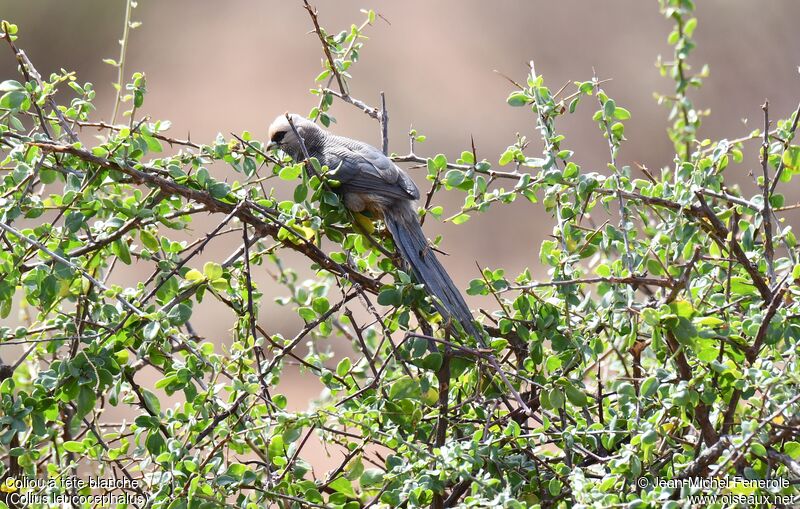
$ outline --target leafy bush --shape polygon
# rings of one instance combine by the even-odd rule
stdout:
[[[1,345],[25,344],[25,355],[2,366],[0,439],[5,479],[66,476],[80,466],[96,475],[138,481],[121,492],[146,497],[148,507],[466,507],[679,507],[693,494],[797,495],[796,485],[779,482],[693,488],[675,485],[692,478],[797,479],[800,468],[798,361],[800,272],[796,237],[782,215],[789,208],[778,190],[800,172],[800,146],[793,144],[800,112],[773,123],[764,104],[764,127],[735,140],[706,141],[697,135],[703,114],[688,98],[708,72],[692,73],[688,61],[697,24],[691,0],[661,0],[661,11],[676,24],[669,38],[675,57],[660,63],[661,72],[675,83],[673,92],[658,99],[670,108],[668,133],[676,148],[672,166],[653,170],[618,165],[617,157],[631,113],[612,99],[596,77],[554,93],[531,63],[527,80],[507,96],[509,105],[531,109],[545,150],[538,155],[521,136],[493,163],[466,149],[456,161],[412,152],[423,136],[412,131],[412,151],[393,160],[426,164],[430,186],[420,214],[430,222],[445,214],[430,198],[440,192],[464,194],[464,204],[447,219],[457,224],[519,198],[542,203],[555,222],[553,239],[542,243],[539,259],[550,270],[547,282],[492,266],[469,284],[468,294],[492,296],[497,308],[482,316],[490,347],[448,334],[422,288],[395,263],[390,237],[352,228],[352,217],[325,183],[248,133],[203,144],[168,137],[169,122],[137,118],[148,88],[139,72],[120,91],[119,103],[130,106],[121,124],[92,121],[93,87],[66,71],[42,78],[17,45],[17,26],[3,21],[1,35],[20,64],[21,78],[0,83],[0,275],[0,315],[5,320],[18,302],[25,325],[0,328]],[[329,35],[306,4],[326,57],[311,117],[328,126],[338,101],[357,107],[386,127],[387,113],[349,95],[348,82],[374,13],[352,29]],[[608,143],[609,165],[601,172],[582,169],[557,124],[561,117],[588,110]],[[250,275],[267,265],[287,294],[278,303],[293,308],[306,325],[290,338],[264,328],[257,318],[267,306]],[[202,340],[190,325],[194,309],[204,299],[216,300],[235,314],[230,352]],[[290,358],[327,388],[319,401],[306,411],[289,411],[287,397],[273,390]],[[313,477],[303,451],[311,434],[347,452],[338,468]],[[762,162],[754,196],[725,181],[746,150],[757,151]],[[228,258],[199,265],[195,256],[221,237],[242,236]],[[219,226],[190,242],[173,239],[199,214],[216,215]],[[123,427],[108,428],[100,417],[108,406],[128,407],[138,417]],[[139,282],[124,287],[106,282],[116,266],[133,264],[142,272]],[[351,342],[358,356],[336,359],[315,340],[328,337]],[[304,256],[316,277],[304,281],[281,258],[292,251]],[[214,178],[207,168],[215,163],[231,166],[240,179],[230,184]],[[75,130],[88,125],[103,130],[102,141],[82,139]],[[144,366],[162,375],[151,388],[136,379]],[[186,402],[168,408],[160,400],[162,395],[182,394]],[[294,186],[293,199],[280,201],[276,187]],[[363,324],[350,309],[361,306],[371,318]],[[70,103],[56,104],[54,95],[72,91]],[[119,61],[111,61],[123,75],[125,44]],[[59,484],[52,492],[77,493]]]

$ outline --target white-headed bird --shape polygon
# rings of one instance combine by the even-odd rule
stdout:
[[[308,119],[296,114],[291,114],[292,123],[301,138],[309,156],[317,159],[321,165],[326,166],[333,172],[327,175],[341,184],[334,189],[338,193],[349,210],[358,213],[367,211],[384,221],[400,254],[409,267],[414,277],[435,297],[434,305],[444,318],[456,320],[467,333],[481,343],[482,337],[478,333],[470,311],[461,294],[429,245],[419,222],[415,207],[420,195],[418,188],[408,175],[379,150],[363,142],[332,134]],[[279,115],[269,127],[270,147],[279,147],[296,161],[302,161],[304,157],[301,143],[285,115]]]

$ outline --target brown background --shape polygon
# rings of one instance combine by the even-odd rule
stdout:
[[[360,7],[374,8],[391,23],[379,19],[368,31],[370,39],[353,69],[352,94],[375,105],[380,91],[386,92],[390,116],[390,150],[405,153],[408,148],[406,134],[411,124],[429,138],[417,151],[427,156],[442,152],[454,158],[475,139],[478,155],[494,162],[518,132],[536,139],[534,118],[528,109],[505,106],[511,85],[494,70],[523,82],[531,59],[553,90],[569,80],[590,80],[594,68],[600,78],[614,78],[603,88],[634,116],[626,124],[627,141],[619,157],[622,164],[642,163],[653,169],[670,164],[673,155],[665,131],[668,109],[657,105],[652,92],[672,92],[672,82],[660,76],[654,64],[658,54],[671,59],[671,48],[665,43],[672,24],[659,14],[656,2],[639,0],[522,2],[450,1],[356,2],[319,2],[320,22],[333,33],[363,20]],[[208,143],[218,133],[249,131],[262,140],[271,119],[287,110],[306,114],[317,102],[308,92],[321,68],[320,44],[299,1],[169,1],[141,1],[132,18],[144,23],[131,34],[126,74],[145,71],[149,90],[142,113],[174,122],[171,135]],[[714,139],[739,137],[762,125],[760,105],[768,96],[773,118],[787,118],[799,100],[800,38],[797,31],[800,3],[792,0],[750,1],[706,0],[698,4],[697,49],[690,59],[697,69],[709,62],[712,74],[702,89],[691,94],[698,107],[711,109],[712,117],[705,121],[700,136]],[[116,69],[100,62],[102,58],[117,58],[125,1],[0,0],[0,16],[20,25],[19,43],[44,76],[61,67],[77,71],[80,81],[92,81],[98,90],[96,119],[110,118]],[[506,268],[511,275],[528,266],[542,277],[537,255],[540,241],[551,232],[553,222],[539,206],[521,202],[510,206],[498,206],[458,227],[428,220],[427,235],[445,234],[443,248],[452,254],[443,261],[461,287],[478,274],[475,265]],[[564,147],[573,149],[584,171],[604,171],[608,156],[606,143],[591,117],[597,104],[584,102],[576,114],[559,123],[567,137]],[[348,105],[336,104],[332,113],[339,119],[334,131],[379,144],[377,123]],[[193,323],[208,339],[228,344],[233,317],[206,299]],[[259,318],[265,327],[293,336],[300,322],[293,313],[266,301]],[[284,387],[293,408],[301,409],[320,392],[314,376],[297,374]],[[756,192],[747,171],[756,168],[755,145],[744,165],[729,168],[749,196]],[[0,48],[0,79],[16,79],[14,60],[6,48]],[[226,257],[237,238],[210,245],[202,260]],[[439,195],[447,216],[457,211],[463,194]],[[199,219],[189,236],[195,238],[222,218]],[[284,294],[262,273],[256,280],[267,295]],[[134,267],[119,275],[121,282],[139,280]],[[420,187],[427,189],[420,170],[411,170]],[[800,196],[792,189],[786,202],[797,201]],[[469,298],[472,307],[490,303]],[[537,142],[529,150],[533,156],[539,150]]]

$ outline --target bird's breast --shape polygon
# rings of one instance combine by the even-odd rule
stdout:
[[[350,210],[354,212],[370,212],[377,218],[382,218],[384,208],[389,205],[387,198],[382,196],[370,193],[350,192],[345,192],[343,195],[344,205]]]

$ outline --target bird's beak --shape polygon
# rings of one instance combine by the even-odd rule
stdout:
[[[275,142],[271,141],[267,144],[266,149],[266,151],[271,151],[275,149],[279,148],[279,145]]]

